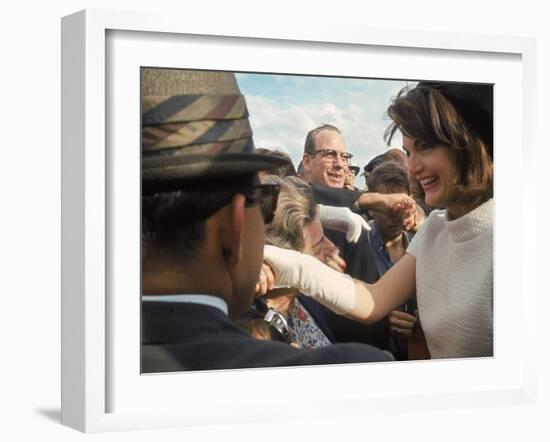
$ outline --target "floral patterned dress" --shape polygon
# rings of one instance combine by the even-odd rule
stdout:
[[[296,297],[292,303],[288,316],[288,323],[293,341],[299,344],[301,348],[308,349],[314,349],[329,346],[331,342],[319,327],[309,313]]]

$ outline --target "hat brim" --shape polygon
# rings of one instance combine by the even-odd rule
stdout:
[[[142,192],[147,193],[178,190],[187,188],[192,185],[203,182],[215,182],[216,178],[229,178],[250,175],[260,171],[269,171],[279,167],[287,165],[289,161],[283,158],[251,153],[225,153],[215,155],[203,154],[179,156],[175,155],[143,158],[142,163]]]

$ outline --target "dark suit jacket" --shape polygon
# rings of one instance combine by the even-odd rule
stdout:
[[[287,366],[382,361],[386,361],[391,359],[387,354],[371,346],[359,344],[338,344],[315,350],[301,350],[281,342],[254,339],[235,325],[217,308],[204,304],[145,301],[142,304],[142,372],[146,373],[199,370]]]

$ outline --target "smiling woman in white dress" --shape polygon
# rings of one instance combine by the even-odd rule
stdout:
[[[283,254],[277,249],[266,247],[265,258],[275,272],[276,284],[294,286],[341,314],[368,323],[378,320],[416,293],[419,315],[432,359],[493,356],[493,235],[492,86],[484,85],[423,82],[411,89],[403,89],[389,107],[388,113],[393,122],[386,133],[389,140],[398,129],[402,134],[410,178],[417,180],[424,192],[425,204],[438,209],[432,211],[410,244],[405,255],[375,284],[367,284],[329,270],[316,267],[312,261],[298,255]],[[366,193],[360,198],[359,205],[390,213],[410,211],[413,203],[409,198]]]

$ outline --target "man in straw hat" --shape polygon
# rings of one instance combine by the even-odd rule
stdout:
[[[142,262],[142,373],[192,370],[282,366],[375,361],[384,361],[390,359],[384,352],[366,345],[355,344],[335,345],[314,351],[299,350],[281,342],[256,340],[234,325],[227,316],[237,317],[252,303],[263,257],[264,223],[269,222],[275,209],[278,191],[277,185],[259,184],[257,172],[284,165],[285,159],[255,154],[245,101],[238,88],[234,75],[227,73],[143,68],[142,73]]]

